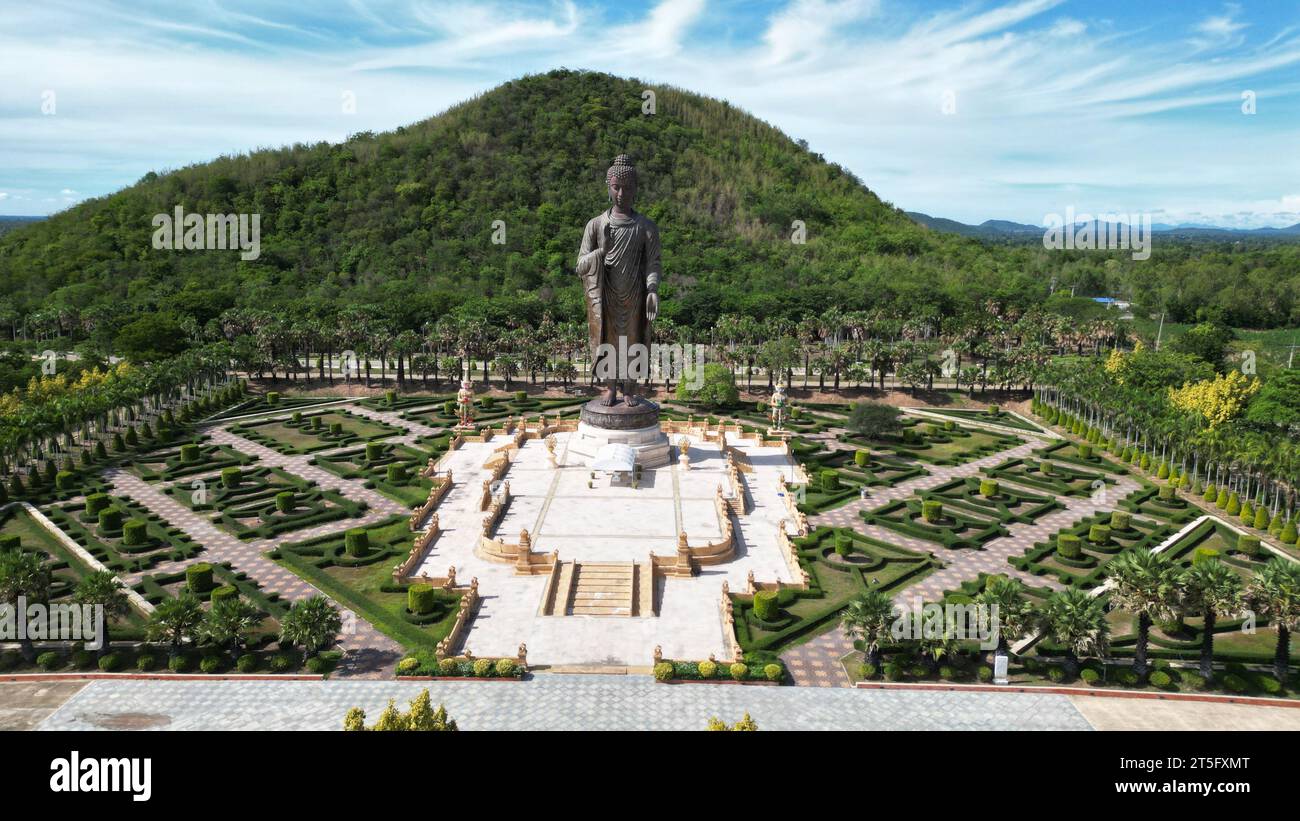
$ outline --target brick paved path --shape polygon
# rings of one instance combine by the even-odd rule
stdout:
[[[537,675],[521,683],[435,681],[431,682],[365,681],[285,682],[251,681],[92,681],[37,726],[43,730],[97,729],[112,725],[119,716],[148,717],[167,729],[338,730],[349,707],[361,706],[373,722],[391,697],[402,707],[427,687],[435,704],[442,702],[462,730],[702,730],[712,715],[734,722],[748,711],[762,730],[919,730],[952,729],[1087,730],[1092,728],[1065,695],[1034,694],[860,690],[718,685],[661,685],[646,676],[575,675]]]

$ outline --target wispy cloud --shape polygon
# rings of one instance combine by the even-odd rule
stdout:
[[[676,85],[729,100],[778,126],[855,172],[883,197],[905,207],[973,221],[994,217],[1028,222],[1072,204],[1090,211],[1157,211],[1208,214],[1275,225],[1290,217],[1300,171],[1276,158],[1291,155],[1300,126],[1300,9],[1261,10],[1189,0],[1188,8],[1148,9],[1115,0],[951,0],[938,5],[872,0],[664,0],[646,9],[595,0],[453,0],[350,0],[345,4],[271,6],[240,0],[194,4],[178,15],[173,4],[56,1],[15,7],[0,35],[0,62],[17,81],[0,84],[0,188],[30,193],[23,204],[5,196],[0,212],[15,213],[43,201],[62,208],[67,197],[97,196],[136,180],[147,170],[169,168],[258,147],[328,139],[410,123],[521,74],[562,66],[594,69]],[[1241,94],[1256,94],[1258,115],[1242,114]],[[41,113],[44,91],[56,93],[57,114]],[[357,102],[353,114],[339,104],[345,91]]]

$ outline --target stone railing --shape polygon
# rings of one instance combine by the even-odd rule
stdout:
[[[728,504],[730,511],[737,515],[743,515],[747,512],[745,498],[745,484],[735,463],[729,454],[727,464],[726,473],[728,481],[729,493]]]
[[[720,539],[700,545],[690,545],[685,531],[679,533],[676,553],[672,556],[660,556],[651,554],[652,568],[668,576],[683,577],[694,575],[696,567],[720,564],[733,558],[735,551],[735,539],[729,503],[723,496],[721,487],[717,487],[714,498],[715,506],[721,525],[722,534]]]
[[[410,531],[417,531],[423,521],[436,507],[452,486],[452,474],[450,469],[444,477],[435,478],[435,484],[431,489],[425,502],[420,506],[414,509],[409,524]]]
[[[799,510],[795,500],[793,491],[782,476],[777,474],[778,489],[781,494],[788,512],[798,535],[807,535],[809,531],[807,516]]]
[[[464,639],[470,621],[479,604],[478,581],[474,576],[469,587],[454,590],[462,595],[455,621],[447,636],[435,646],[435,656],[439,661],[450,656],[451,649],[457,646]]]
[[[501,490],[494,498],[489,495],[490,500],[487,509],[488,515],[483,519],[481,532],[481,536],[485,537],[490,536],[502,517],[510,499],[510,492],[509,481],[503,483]],[[485,492],[490,489],[489,483],[485,480]]]
[[[440,532],[440,527],[437,512],[431,516],[428,528],[418,534],[413,541],[413,545],[406,559],[394,568],[393,577],[396,583],[404,583],[419,564],[428,548]]]
[[[509,543],[500,538],[490,538],[487,533],[481,534],[474,552],[478,557],[488,561],[512,565],[516,575],[541,575],[553,573],[559,564],[558,551],[554,551],[548,554],[533,551],[530,535],[526,529],[521,532],[518,543]]]
[[[809,575],[799,563],[796,548],[786,531],[786,520],[782,519],[778,524],[777,540],[778,546],[794,580],[793,586],[803,589],[809,589],[811,582]]]
[[[720,609],[725,645],[725,649],[730,655],[733,662],[743,661],[744,656],[743,650],[736,638],[734,615],[734,607],[729,589],[728,581],[722,581]]]

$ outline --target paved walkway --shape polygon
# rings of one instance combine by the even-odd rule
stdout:
[[[348,708],[360,705],[372,722],[391,697],[403,707],[423,689],[429,689],[435,703],[443,703],[462,730],[703,730],[712,715],[732,722],[748,711],[762,730],[1087,730],[1091,727],[1066,696],[1000,693],[899,692],[721,685],[661,685],[646,676],[575,675],[538,675],[528,682],[418,682],[324,681],[320,682],[124,681],[92,681],[37,727],[44,730],[105,729],[121,727],[127,717],[139,727],[184,730],[210,729],[309,730],[339,729]]]

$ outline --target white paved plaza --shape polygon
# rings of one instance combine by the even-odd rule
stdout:
[[[491,475],[482,465],[506,440],[466,443],[443,458],[439,469],[453,471],[454,485],[437,509],[442,530],[414,575],[442,576],[454,565],[459,583],[477,576],[483,601],[463,646],[480,656],[513,655],[521,642],[527,644],[529,664],[556,665],[610,664],[648,666],[658,644],[668,658],[701,659],[725,653],[720,587],[725,579],[733,591],[744,590],[750,571],[758,582],[794,580],[778,545],[777,529],[789,514],[778,491],[778,475],[790,476],[791,464],[783,451],[729,434],[728,442],[742,452],[754,471],[744,474],[749,512],[734,518],[737,552],[731,562],[702,568],[696,577],[657,580],[658,615],[627,617],[539,615],[547,577],[516,575],[513,566],[483,559],[474,553],[485,513],[479,509],[483,481]],[[647,562],[652,554],[669,558],[676,554],[677,533],[685,531],[692,545],[720,539],[723,529],[713,498],[719,485],[727,492],[726,462],[717,443],[690,437],[689,470],[675,464],[645,472],[637,487],[616,483],[600,473],[593,482],[583,458],[567,453],[569,433],[559,433],[555,450],[559,467],[551,467],[545,441],[530,438],[517,452],[504,479],[510,483],[510,502],[493,535],[513,543],[526,528],[537,552],[558,551],[560,561]]]

